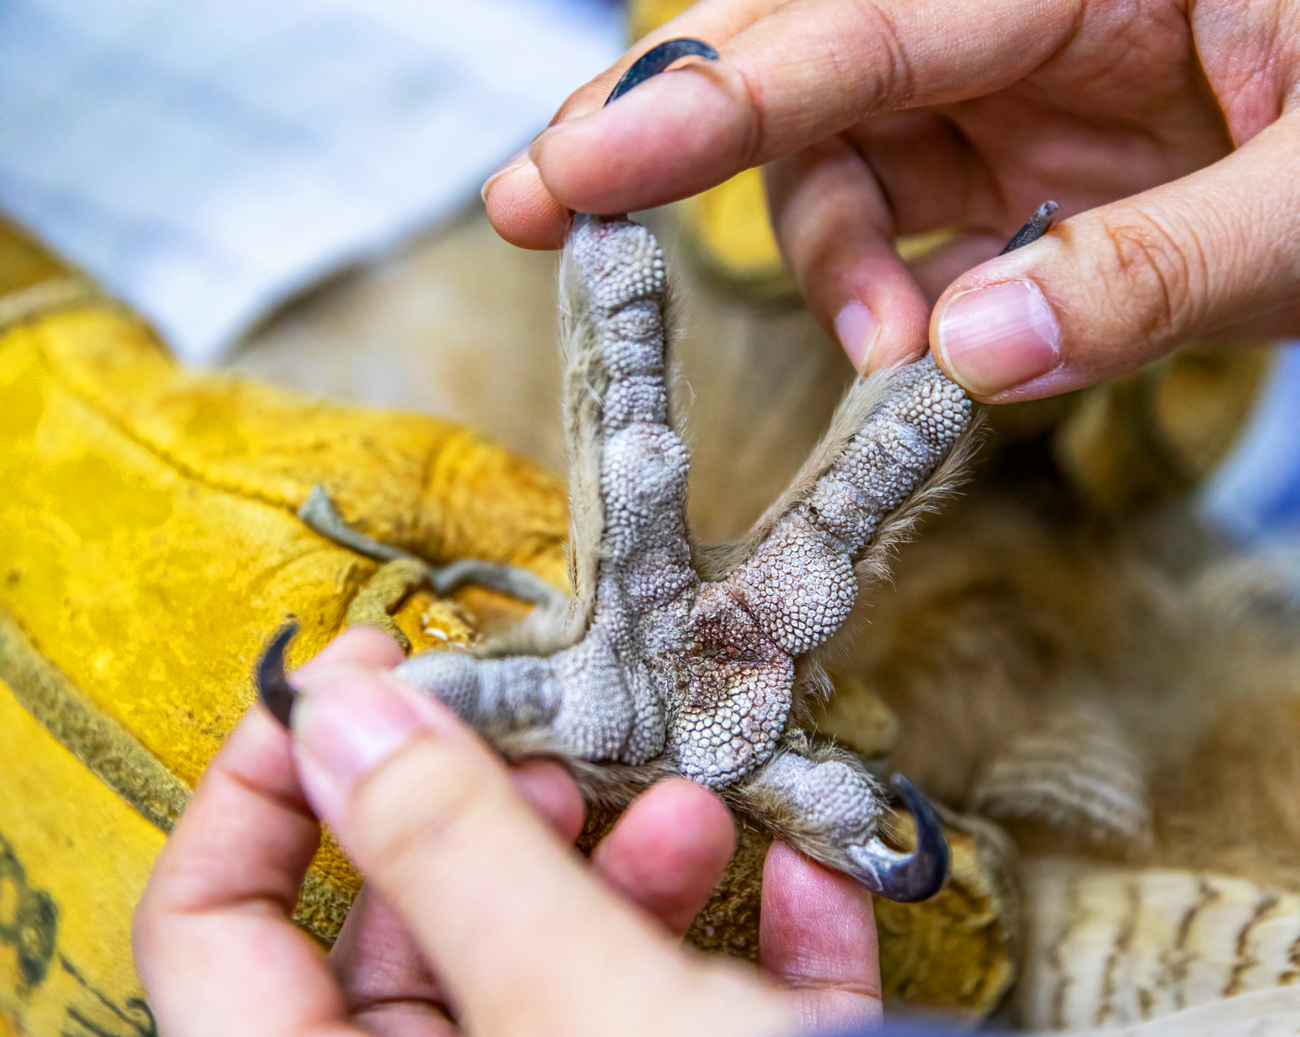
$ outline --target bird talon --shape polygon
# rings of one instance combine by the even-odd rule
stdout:
[[[300,629],[296,618],[290,617],[271,638],[264,648],[256,669],[256,686],[259,697],[268,711],[287,731],[290,727],[292,709],[298,694],[288,680],[285,667],[285,650]]]
[[[716,61],[719,55],[715,48],[701,40],[689,37],[680,37],[665,41],[652,48],[633,63],[625,72],[607,98],[606,105],[611,103],[648,79],[664,71],[681,57],[694,56]]]
[[[892,780],[912,818],[916,834],[916,843],[911,853],[903,854],[883,847],[874,854],[880,862],[874,873],[875,883],[864,883],[875,893],[893,901],[908,903],[929,899],[943,888],[950,872],[950,851],[937,812],[926,796],[901,774],[894,774]]]

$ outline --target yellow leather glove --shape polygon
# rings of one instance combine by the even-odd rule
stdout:
[[[313,533],[295,514],[314,486],[323,484],[351,525],[435,563],[473,557],[528,569],[566,590],[567,509],[559,482],[465,430],[431,418],[315,402],[234,376],[189,374],[178,368],[147,326],[10,226],[0,224],[0,904],[0,1010],[22,1034],[75,1033],[78,1015],[107,1033],[150,1033],[129,948],[130,915],[156,854],[201,772],[253,699],[251,671],[264,639],[292,612],[303,622],[298,662],[319,650],[362,610],[393,623],[416,648],[466,640],[471,632],[462,603],[384,579],[379,564]],[[337,932],[359,881],[332,843],[318,854],[298,912],[302,925],[325,940]],[[475,614],[518,606],[482,591],[468,592]]]

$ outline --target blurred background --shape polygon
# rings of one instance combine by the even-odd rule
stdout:
[[[498,164],[530,140],[574,86],[613,62],[623,48],[623,24],[617,7],[594,0],[199,0],[178,5],[161,0],[12,0],[0,7],[0,204],[152,319],[182,358],[213,361],[265,313],[322,277],[375,256],[461,208]]]

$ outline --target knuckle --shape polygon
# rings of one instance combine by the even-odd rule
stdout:
[[[1129,209],[1120,218],[1105,225],[1105,230],[1114,252],[1118,276],[1112,290],[1124,293],[1131,305],[1134,290],[1148,304],[1141,309],[1142,330],[1149,338],[1166,339],[1199,324],[1204,314],[1206,290],[1209,281],[1207,257],[1194,228],[1165,215],[1160,216],[1138,209]]]
[[[905,106],[916,94],[914,64],[903,36],[893,16],[887,8],[876,0],[857,0],[856,13],[863,31],[861,38],[875,41],[878,50],[875,56],[872,89],[872,96],[867,99],[868,110],[874,110],[887,102],[891,108]],[[854,58],[853,67],[844,68],[840,81],[851,82],[861,73],[857,66],[860,59]]]
[[[734,90],[740,97],[740,109],[744,114],[745,122],[741,147],[741,162],[746,167],[762,164],[769,159],[769,143],[772,138],[771,128],[768,124],[762,83],[758,77],[741,69],[736,69],[733,76]]]

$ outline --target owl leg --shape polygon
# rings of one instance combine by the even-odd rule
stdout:
[[[829,436],[793,489],[766,520],[750,553],[725,577],[724,584],[783,649],[796,658],[824,643],[841,627],[854,606],[858,590],[857,568],[893,516],[902,514],[965,433],[971,421],[971,404],[960,387],[950,381],[929,358],[858,383],[841,406]]]
[[[639,614],[680,596],[694,582],[685,522],[685,501],[689,454],[684,442],[671,425],[665,358],[669,340],[665,317],[667,280],[661,248],[647,229],[626,219],[578,215],[566,251],[565,281],[569,313],[577,315],[568,342],[566,393],[571,447],[576,580],[579,596],[591,598],[588,612],[617,609]]]
[[[395,676],[442,703],[508,757],[550,753],[577,762],[623,764],[641,768],[664,754],[666,718],[664,710],[643,669],[627,666],[608,652],[600,639],[591,639],[551,656],[527,655],[481,658],[456,650],[427,651],[411,657],[393,670]],[[258,692],[274,715],[287,725],[296,693],[285,672],[284,652],[297,631],[297,622],[289,622],[269,641],[256,669]]]
[[[646,672],[643,630],[646,614],[681,597],[694,578],[683,520],[688,452],[669,422],[664,357],[666,338],[663,307],[667,284],[660,247],[646,229],[625,219],[578,218],[567,249],[565,276],[575,326],[569,339],[566,394],[573,456],[574,537],[580,612],[584,595],[591,595],[578,643],[555,653],[478,658],[461,652],[422,652],[397,668],[396,673],[444,702],[506,753],[555,752],[574,760],[642,764],[663,752],[666,712]]]
[[[889,543],[905,525],[924,488],[965,436],[972,423],[973,408],[964,391],[938,368],[931,356],[920,361],[858,381],[838,408],[830,431],[791,488],[761,522],[748,553],[727,575],[723,586],[742,603],[784,650],[797,657],[827,641],[843,623],[857,600],[858,574],[871,569],[872,546]],[[1047,201],[1009,242],[1004,253],[1034,242],[1052,227],[1057,205]]]
[[[744,783],[726,792],[737,808],[763,822],[779,837],[815,860],[852,876],[876,894],[895,901],[910,902],[931,898],[944,885],[951,858],[937,815],[927,799],[904,778],[895,775],[895,784],[913,819],[916,835],[915,849],[903,853],[882,842],[877,833],[881,810],[881,789],[856,756],[827,746],[807,749],[789,748],[776,756]]]

